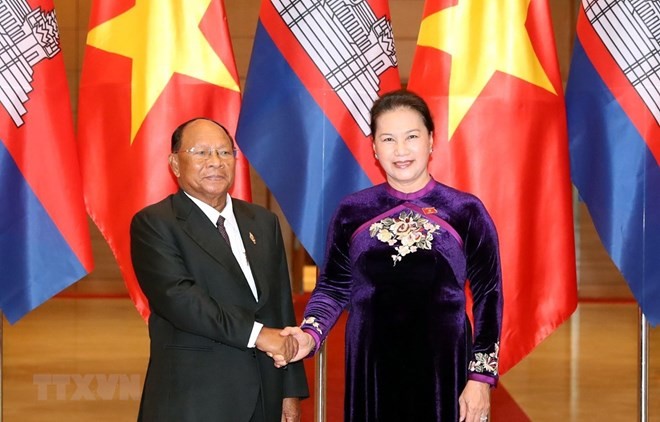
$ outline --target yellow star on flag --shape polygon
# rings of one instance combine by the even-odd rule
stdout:
[[[449,79],[448,124],[448,140],[452,137],[458,126],[494,73],[498,71],[514,76],[556,94],[553,86],[535,52],[525,26],[530,0],[459,0],[457,5],[441,10],[426,17],[422,22],[418,39],[418,45],[439,49],[451,54],[451,71]]]
[[[88,45],[132,59],[131,100],[131,143],[150,110],[175,72],[187,75],[206,82],[238,92],[240,87],[200,30],[199,25],[212,0],[167,1],[163,0],[136,0],[135,6],[122,14],[90,30],[87,40]]]

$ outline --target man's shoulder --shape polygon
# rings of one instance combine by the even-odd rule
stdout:
[[[277,216],[271,211],[262,206],[239,199],[232,197],[234,212],[245,213],[249,215],[253,215],[258,218],[265,217],[272,218]]]
[[[180,198],[177,198],[178,193],[174,193],[176,194],[171,194],[162,199],[157,202],[147,205],[138,211],[135,215],[136,216],[156,215],[173,214],[174,204]]]

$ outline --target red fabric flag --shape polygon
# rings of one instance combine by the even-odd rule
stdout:
[[[0,308],[12,323],[91,271],[93,263],[87,219],[84,207],[79,165],[73,130],[73,124],[64,63],[60,48],[58,27],[52,0],[33,1],[17,0],[0,4],[0,54],[2,58],[0,68],[0,253]]]
[[[432,108],[436,125],[434,150],[431,166],[433,176],[444,183],[475,194],[482,199],[495,221],[500,238],[504,286],[504,318],[499,372],[505,373],[572,314],[577,304],[577,297],[571,190],[564,102],[547,0],[511,0],[503,3],[486,0],[427,0],[408,87],[423,96]]]
[[[132,216],[143,207],[161,199],[176,189],[176,182],[168,167],[171,134],[180,123],[198,116],[212,118],[222,123],[234,135],[240,107],[240,93],[223,0],[94,0],[92,8],[80,89],[78,129],[83,167],[85,197],[89,213],[107,240],[118,262],[130,295],[142,316],[146,318],[149,313],[148,304],[137,283],[130,259],[129,227]],[[239,150],[236,180],[231,194],[239,198],[250,200],[249,172],[247,163]]]

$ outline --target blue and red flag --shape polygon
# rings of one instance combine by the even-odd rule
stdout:
[[[261,7],[244,93],[237,134],[237,141],[253,166],[273,193],[298,238],[317,264],[323,261],[326,234],[329,221],[341,198],[348,194],[385,180],[373,155],[369,134],[369,109],[379,94],[399,88],[400,84],[388,3],[384,0],[344,2],[302,2],[291,0],[263,0]]]
[[[656,23],[660,17],[660,9],[655,2],[642,1],[616,2],[596,0],[583,2],[579,12],[576,37],[567,89],[567,103],[570,143],[572,179],[589,211],[602,243],[627,282],[642,311],[653,326],[660,322],[660,54],[660,32]]]
[[[2,16],[0,20],[0,55],[2,59],[0,79],[0,307],[12,324],[60,291],[79,280],[91,271],[93,264],[87,220],[83,201],[82,188],[65,68],[60,48],[58,27],[51,0],[33,1],[17,0],[10,3],[2,1]]]

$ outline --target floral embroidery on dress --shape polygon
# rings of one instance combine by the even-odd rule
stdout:
[[[472,372],[483,373],[487,373],[493,376],[497,376],[498,372],[498,364],[499,346],[499,342],[495,343],[494,351],[488,354],[484,353],[475,353],[475,360],[471,361],[469,364],[468,370]]]
[[[388,217],[378,222],[372,224],[369,229],[370,237],[375,237],[382,242],[394,247],[398,254],[392,256],[395,266],[397,262],[401,261],[402,257],[415,252],[419,249],[430,250],[433,237],[433,233],[440,230],[440,226],[431,222],[419,214],[412,211],[402,211],[397,218]]]
[[[323,334],[319,324],[316,320],[315,317],[311,316],[313,317],[308,317],[303,320],[301,325],[305,325],[306,324],[311,325],[318,333],[322,335]]]

